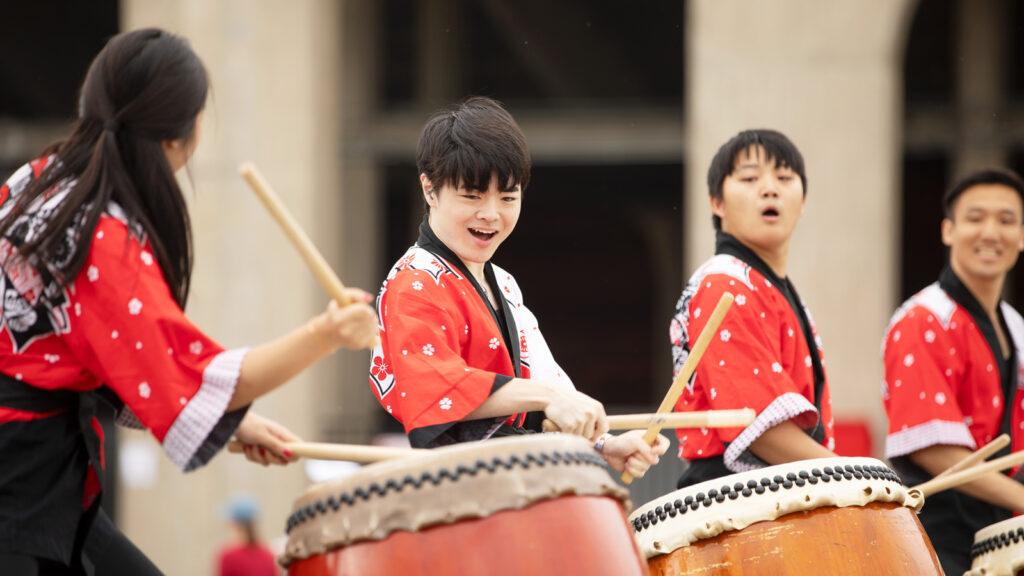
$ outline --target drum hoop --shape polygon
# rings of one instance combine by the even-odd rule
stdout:
[[[718,489],[711,489],[706,494],[702,492],[672,501],[666,501],[663,505],[631,519],[634,531],[638,534],[657,525],[660,520],[679,515],[685,515],[688,510],[697,510],[702,507],[707,508],[723,503],[727,500],[735,500],[740,497],[749,498],[765,494],[775,493],[782,489],[786,490],[807,485],[814,485],[819,482],[828,483],[832,480],[839,482],[843,480],[866,479],[883,480],[903,485],[898,475],[888,467],[878,466],[847,465],[841,469],[832,467],[816,468],[809,471],[789,472],[786,477],[779,475],[770,478],[766,476],[757,481],[751,480],[737,488],[742,483],[724,484]]]
[[[1024,555],[1019,545],[1024,538],[1024,517],[1015,517],[991,525],[976,532],[975,540],[971,548],[971,554],[972,564],[971,569],[963,576],[1012,576],[1018,573],[1024,566]]]
[[[394,531],[415,531],[434,526],[490,516],[504,510],[524,509],[535,503],[570,495],[611,497],[628,509],[628,492],[612,479],[602,458],[583,439],[564,435],[545,435],[548,439],[497,439],[474,445],[463,445],[443,448],[410,458],[407,465],[398,460],[376,465],[373,476],[362,481],[340,480],[335,487],[328,483],[311,489],[297,501],[295,511],[288,519],[288,541],[279,562],[286,566],[295,561],[364,541],[384,540]]]
[[[553,465],[590,465],[604,467],[604,460],[594,452],[567,452],[555,451],[550,453],[528,453],[523,456],[512,454],[504,458],[496,456],[491,458],[490,462],[478,460],[469,466],[463,464],[456,467],[454,471],[445,467],[439,468],[435,474],[425,470],[417,477],[408,474],[399,482],[391,478],[382,484],[374,481],[367,485],[357,487],[350,492],[346,492],[320,499],[297,510],[289,516],[286,527],[286,534],[290,533],[293,528],[320,515],[338,511],[342,504],[351,506],[370,499],[375,495],[382,497],[391,492],[402,492],[408,485],[418,490],[426,483],[438,486],[447,479],[450,482],[456,482],[467,476],[474,477],[482,470],[492,474],[502,468],[510,471],[516,468],[528,469],[532,466],[544,466],[549,463]]]
[[[772,521],[789,513],[831,506],[863,505],[870,502],[893,502],[919,510],[924,503],[921,494],[904,486],[898,474],[878,460],[866,458],[828,458],[781,465],[721,478],[669,494],[643,505],[629,517],[641,551],[648,558],[669,553],[700,540],[711,538],[728,531],[740,530],[758,521]],[[686,526],[669,533],[657,534],[653,531],[659,523],[678,522],[677,517],[686,518]],[[843,482],[860,490],[850,489],[847,494],[825,487]],[[774,506],[755,507],[748,504],[761,498],[767,501],[767,496],[773,497]],[[698,489],[720,483],[717,487],[680,497],[680,492]]]
[[[1019,527],[1014,530],[1009,530],[992,536],[976,542],[972,545],[971,552],[971,556],[972,560],[984,555],[997,551],[1012,544],[1018,544],[1024,537],[1024,527]]]

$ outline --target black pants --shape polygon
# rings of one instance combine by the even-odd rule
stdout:
[[[26,556],[0,554],[0,572],[6,576],[114,576],[127,575],[150,576],[163,576],[162,572],[132,543],[117,529],[106,514],[101,509],[96,516],[90,530],[85,534],[80,535],[76,549],[82,551],[73,555],[73,565],[69,567],[55,561]]]

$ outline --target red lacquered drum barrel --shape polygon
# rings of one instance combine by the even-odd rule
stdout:
[[[972,568],[964,576],[1016,576],[1024,573],[1024,517],[1016,517],[990,525],[976,533],[971,553],[972,557]]]
[[[281,561],[291,576],[391,575],[412,576],[478,575],[499,576],[587,575],[637,576],[650,574],[636,547],[623,509],[628,494],[610,476],[603,461],[586,440],[572,435],[544,434],[445,447],[406,458],[373,464],[346,478],[314,486],[298,499],[288,523],[288,541]]]
[[[652,575],[736,575],[809,576],[821,574],[858,576],[943,575],[940,564],[915,514],[923,502],[920,492],[905,487],[896,474],[881,462],[870,458],[828,458],[802,461],[724,477],[670,493],[637,509],[630,517],[641,552],[647,557]]]

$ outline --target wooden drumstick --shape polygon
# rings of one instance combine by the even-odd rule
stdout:
[[[1024,450],[956,472],[940,478],[935,478],[912,488],[921,492],[926,498],[933,494],[974,480],[989,473],[1003,470],[1024,463]]]
[[[682,413],[672,412],[665,414],[658,413],[642,414],[612,415],[608,416],[607,420],[610,430],[622,430],[645,429],[653,425],[659,425],[663,428],[673,429],[680,428],[713,428],[744,427],[750,424],[755,420],[756,414],[754,410],[747,408],[736,410],[710,410],[703,412],[690,412]],[[547,432],[556,432],[560,430],[552,420],[544,419],[542,428]]]
[[[390,459],[412,456],[427,451],[419,449],[349,444],[320,443],[306,442],[292,442],[285,445],[294,455],[309,458],[328,460],[342,460],[367,463]],[[241,441],[230,441],[227,446],[228,451],[234,453],[242,453],[245,446]]]
[[[994,454],[1010,443],[1010,438],[1006,433],[1001,435],[973,453],[969,456],[940,473],[934,479],[940,478],[970,467],[985,460],[990,456]]]
[[[679,397],[694,371],[696,366],[715,334],[724,317],[734,300],[734,296],[726,291],[721,297],[701,333],[663,400],[657,411],[659,415],[671,413]],[[648,426],[644,439],[649,445],[653,445],[662,427],[659,423]],[[625,484],[631,484],[633,477],[628,472],[624,472],[620,478]]]
[[[243,163],[239,168],[240,175],[249,185],[284,232],[326,292],[342,307],[352,304],[351,300],[345,293],[345,288],[341,281],[306,234],[257,169],[250,163]],[[377,338],[366,347],[371,350],[377,345]]]
[[[344,286],[312,242],[264,178],[251,163],[243,163],[239,168],[240,175],[247,182],[282,229],[328,294],[342,306],[352,303],[344,291]]]

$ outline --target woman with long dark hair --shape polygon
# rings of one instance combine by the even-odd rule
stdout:
[[[103,474],[102,431],[92,413],[100,397],[118,409],[118,423],[149,428],[177,467],[187,472],[205,464],[233,435],[246,444],[249,460],[280,465],[293,458],[283,444],[297,438],[282,427],[247,410],[251,403],[339,347],[364,348],[376,337],[376,320],[364,291],[350,291],[357,304],[343,308],[333,305],[298,329],[264,345],[227,351],[192,325],[182,311],[188,296],[193,256],[188,212],[174,174],[186,164],[199,139],[208,86],[206,69],[184,39],[155,28],[115,35],[93,61],[81,89],[79,117],[70,135],[18,170],[0,190],[0,475],[0,558],[5,574],[156,574],[160,573],[113,525],[98,506]]]

